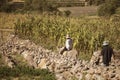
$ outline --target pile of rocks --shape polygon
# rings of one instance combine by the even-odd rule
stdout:
[[[120,60],[118,59],[115,60],[110,63],[112,64],[108,67],[105,67],[101,65],[94,65],[94,63],[95,57],[94,59],[92,58],[90,62],[88,61],[81,60],[76,58],[77,57],[71,57],[75,55],[75,56],[77,55],[77,51],[73,50],[73,54],[72,51],[70,52],[72,56],[63,55],[57,54],[59,53],[58,51],[54,52],[53,52],[50,50],[45,49],[40,46],[37,45],[29,40],[24,40],[20,39],[17,37],[13,35],[13,36],[9,38],[9,39],[5,44],[1,46],[1,50],[4,55],[8,56],[12,53],[21,54],[28,63],[29,65],[35,67],[33,68],[49,69],[50,71],[55,73],[57,80],[72,80],[73,78],[77,78],[79,80],[83,79],[88,80],[120,80]],[[69,52],[65,52],[68,54],[69,54]],[[12,64],[13,66],[14,62],[14,60]]]

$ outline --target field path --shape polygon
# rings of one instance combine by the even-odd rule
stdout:
[[[15,31],[13,30],[15,29],[0,29],[0,31],[11,32]]]
[[[86,15],[93,15],[97,13],[97,8],[99,7],[95,6],[87,6],[85,7],[63,7],[57,8],[61,11],[66,11],[67,10],[71,11],[71,16],[75,16]]]

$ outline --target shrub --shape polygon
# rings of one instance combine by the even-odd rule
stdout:
[[[68,16],[66,17],[70,16],[71,12],[72,11],[67,10],[65,11],[63,12],[65,12],[65,16]]]
[[[117,7],[115,8],[120,7],[120,0],[108,0],[105,2],[113,5],[111,6]]]
[[[41,12],[48,11],[56,11],[57,10],[57,6],[54,4],[52,4],[52,1],[42,0],[25,0],[25,4],[24,9],[27,10],[37,10]]]
[[[10,4],[5,4],[1,6],[0,11],[5,12],[11,12],[12,11],[11,6]]]
[[[101,16],[105,16],[106,17],[107,16],[108,17],[115,13],[117,8],[120,7],[120,0],[106,0],[104,1],[106,2],[101,5],[100,6],[98,9],[98,15]]]
[[[105,3],[101,5],[98,10],[98,15],[101,16],[108,17],[115,13],[115,9],[116,9],[113,5],[108,3]]]
[[[99,5],[105,2],[105,0],[88,0],[89,5]]]
[[[58,11],[58,8],[57,10],[58,6],[54,4],[49,4],[48,7],[48,11],[54,12],[52,11]]]

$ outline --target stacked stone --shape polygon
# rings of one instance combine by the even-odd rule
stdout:
[[[66,52],[67,55],[60,55],[58,51],[54,52],[53,52],[50,50],[45,49],[40,46],[39,46],[35,44],[29,40],[24,40],[20,39],[17,37],[14,36],[10,38],[8,42],[7,42],[3,45],[1,50],[5,51],[5,54],[10,55],[10,53],[14,53],[21,54],[23,56],[30,66],[33,66],[34,68],[49,69],[50,71],[55,73],[57,80],[70,80],[74,77],[75,77],[79,80],[83,79],[88,80],[120,80],[120,61],[119,59],[112,62],[110,66],[109,67],[105,67],[101,65],[94,65],[96,60],[100,58],[98,56],[99,51],[94,53],[94,54],[90,61],[80,60],[75,57],[77,55],[77,51],[73,50],[69,52]]]

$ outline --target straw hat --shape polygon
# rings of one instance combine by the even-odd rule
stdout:
[[[103,46],[109,45],[109,42],[108,41],[104,41],[103,44]]]
[[[66,38],[70,38],[70,37],[67,33]]]

